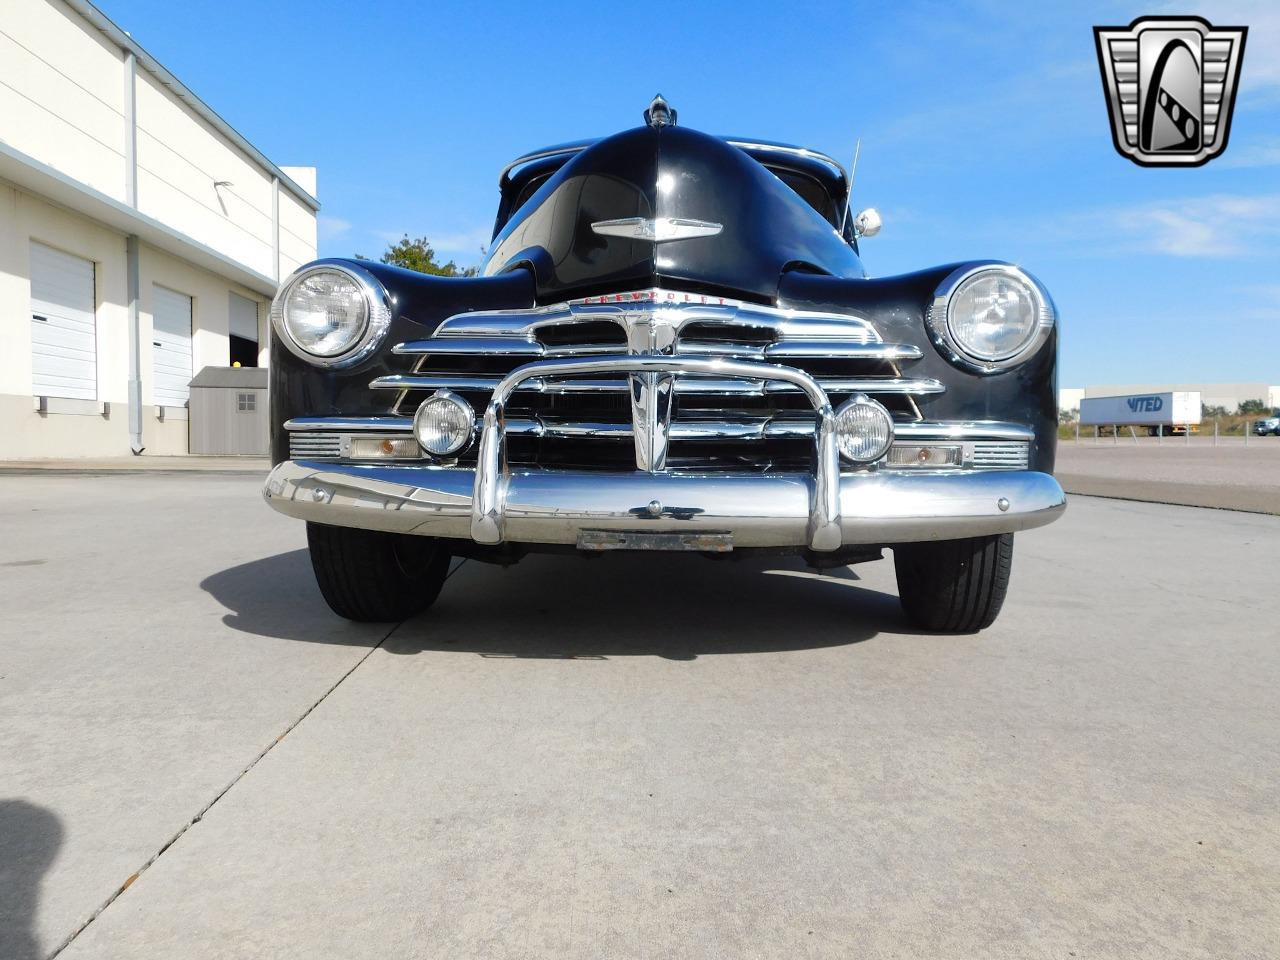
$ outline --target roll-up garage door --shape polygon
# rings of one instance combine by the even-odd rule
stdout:
[[[231,292],[229,296],[229,329],[230,359],[232,364],[244,367],[256,367],[258,363],[258,347],[259,343],[257,302]]]
[[[30,252],[33,395],[88,400],[97,400],[95,298],[95,269],[92,261],[70,255],[33,241]]]
[[[187,403],[189,396],[189,384],[193,376],[192,349],[192,304],[191,297],[154,284],[152,300],[153,332],[152,338],[153,400],[154,405],[181,407]]]

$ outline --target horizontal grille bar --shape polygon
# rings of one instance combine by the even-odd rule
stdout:
[[[755,418],[738,421],[716,420],[676,420],[672,422],[669,435],[671,440],[755,440],[788,438],[793,439],[813,439],[815,427],[813,420],[781,420],[770,418]],[[511,435],[535,436],[559,439],[582,438],[629,439],[633,434],[632,425],[591,422],[566,422],[541,419],[511,418],[506,421],[506,432]]]
[[[973,446],[972,463],[975,467],[1017,469],[1026,469],[1029,463],[1029,443],[1004,441],[974,441]]]
[[[342,435],[337,433],[321,432],[309,432],[305,433],[291,433],[289,440],[290,459],[304,459],[320,457],[333,458],[341,456],[342,450]]]
[[[827,393],[843,394],[848,393],[923,395],[944,393],[945,387],[940,381],[930,378],[861,378],[817,377],[817,381]],[[499,376],[436,374],[382,376],[371,381],[370,388],[382,390],[434,390],[439,389],[492,391],[503,378]],[[780,393],[795,393],[800,391],[793,384],[762,381],[679,376],[675,385],[676,393],[736,396],[761,396]],[[626,393],[628,382],[620,378],[597,379],[550,379],[536,378],[523,382],[516,391],[549,394],[604,392]]]
[[[707,441],[724,440],[804,439],[814,437],[814,422],[810,419],[762,417],[730,420],[674,420],[670,429],[670,439]],[[563,439],[574,438],[591,438],[625,439],[632,436],[632,425],[599,422],[557,421],[544,418],[511,418],[506,421],[507,434]],[[974,464],[994,466],[1009,465],[1018,468],[1026,468],[1029,456],[1029,439],[1023,440],[967,440],[973,451]],[[896,433],[898,439],[915,443],[931,442],[964,441],[963,437],[947,430],[952,425],[937,423],[899,424]],[[1016,431],[1018,425],[994,425]]]
[[[619,344],[573,344],[550,347],[535,341],[513,337],[489,337],[442,337],[434,339],[411,341],[395,345],[392,352],[401,355],[439,355],[458,356],[483,355],[516,356],[533,358],[570,356],[586,354],[617,352]]]
[[[972,441],[979,444],[984,456],[1025,456],[1027,445],[1034,437],[1033,429],[1020,424],[998,421],[922,421],[895,424],[895,434],[899,439]],[[287,420],[283,427],[291,433],[347,433],[412,431],[413,420],[409,417],[303,417]],[[809,419],[781,419],[770,417],[748,417],[731,420],[702,420],[676,421],[682,430],[697,427],[705,431],[703,437],[719,432],[758,430],[765,424],[771,436],[807,435],[812,425]],[[598,431],[605,433],[624,431],[629,437],[631,428],[629,424],[577,422],[560,422],[544,419],[510,418],[506,421],[508,433],[528,435],[552,435],[554,430],[564,435],[580,436]],[[291,442],[307,441],[308,437],[291,437]]]
[[[737,421],[676,421],[671,425],[670,436],[671,441],[759,441],[777,439],[812,440],[815,428],[812,420],[783,420],[771,418]],[[632,437],[632,427],[628,424],[565,422],[512,418],[505,423],[505,434],[515,437],[524,436],[554,439],[596,439],[625,441]],[[1025,441],[1003,441],[978,440],[965,442],[964,466],[978,469],[1026,469],[1029,464],[1029,443]],[[289,435],[289,457],[295,460],[320,459],[338,459],[345,456],[344,435],[334,432],[296,430]],[[908,443],[919,443],[920,439],[907,439]]]
[[[283,424],[285,431],[336,431],[349,433],[356,432],[373,432],[407,430],[412,430],[412,418],[404,417],[375,416],[373,417],[303,417],[290,419]]]
[[[435,338],[470,337],[497,337],[534,339],[542,328],[605,321],[625,326],[630,315],[660,312],[676,330],[692,324],[768,329],[775,340],[820,338],[833,338],[848,341],[877,342],[880,337],[868,321],[858,316],[786,309],[732,301],[721,298],[653,289],[596,298],[571,303],[511,310],[474,311],[450,316],[435,331]]]
[[[718,356],[745,359],[812,359],[894,361],[919,359],[923,354],[917,346],[899,343],[849,342],[833,340],[788,340],[766,345],[754,345],[690,340],[678,342],[675,355]],[[403,355],[467,356],[475,355],[512,356],[535,358],[600,354],[618,351],[618,344],[575,344],[548,346],[532,340],[496,336],[492,337],[444,337],[400,343],[393,348],[393,353]]]

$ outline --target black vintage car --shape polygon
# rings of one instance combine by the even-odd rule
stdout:
[[[822,568],[876,559],[892,548],[903,609],[912,622],[931,630],[966,633],[991,624],[1002,606],[1016,531],[1049,523],[1064,510],[1064,494],[1052,475],[1056,438],[1056,315],[1050,296],[1032,276],[1009,264],[975,260],[882,279],[866,276],[858,241],[879,227],[874,211],[847,218],[849,184],[841,165],[817,152],[769,142],[711,136],[677,125],[675,113],[660,97],[645,112],[645,125],[603,139],[549,148],[520,157],[502,172],[495,237],[477,278],[436,278],[362,260],[319,260],[285,280],[272,306],[272,469],[263,494],[274,509],[306,521],[313,565],[322,593],[336,613],[355,620],[398,620],[423,609],[439,594],[451,555],[507,564],[532,551],[791,552]]]

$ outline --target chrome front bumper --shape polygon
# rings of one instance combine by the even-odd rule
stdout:
[[[730,533],[734,547],[789,547],[833,550],[843,545],[874,545],[961,538],[1017,531],[1048,524],[1065,510],[1065,495],[1053,476],[1031,471],[972,471],[914,475],[893,471],[848,473],[839,477],[836,536],[814,546],[810,513],[816,494],[814,477],[806,474],[750,475],[653,473],[610,473],[533,470],[509,472],[504,481],[503,540],[514,543],[577,544],[581,531],[632,531],[648,533]],[[275,510],[293,517],[326,524],[457,539],[472,539],[476,471],[461,468],[284,461],[267,478],[263,496]]]
[[[846,545],[896,543],[1005,533],[1049,523],[1066,506],[1063,491],[1050,475],[1027,471],[957,472],[913,475],[891,471],[841,472],[833,410],[823,386],[799,368],[724,358],[707,359],[643,353],[537,361],[517,368],[494,386],[482,423],[476,469],[440,466],[333,463],[302,459],[283,462],[270,473],[264,493],[268,503],[284,514],[322,523],[475,541],[489,546],[504,543],[579,544],[605,532],[701,535],[723,547],[803,547],[827,553]],[[578,377],[598,374],[711,376],[777,382],[804,393],[814,412],[814,470],[803,474],[692,474],[653,469],[623,473],[511,469],[505,451],[507,401],[522,384],[537,377]],[[665,446],[669,425],[633,409],[633,427],[644,421],[662,442],[637,436],[637,463],[649,459],[640,455],[640,443]],[[644,406],[643,392],[632,400]]]

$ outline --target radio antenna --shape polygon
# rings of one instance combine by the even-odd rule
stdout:
[[[856,169],[860,152],[860,137],[856,142],[854,156],[850,170],[849,181],[845,207],[841,219],[839,231],[842,237],[851,206],[854,182],[856,175]]]

